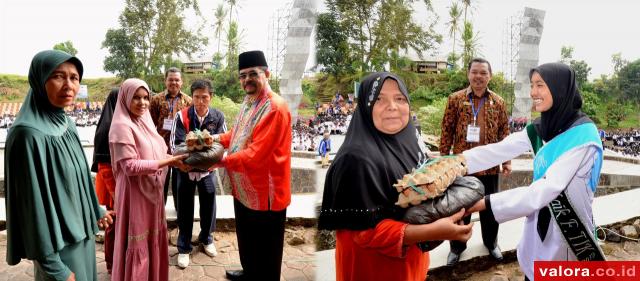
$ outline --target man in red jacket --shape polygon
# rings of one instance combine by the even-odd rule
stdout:
[[[291,117],[287,104],[283,98],[271,90],[268,81],[270,74],[263,51],[249,51],[239,55],[239,81],[246,95],[232,129],[227,133],[213,136],[227,149],[227,154],[220,163],[226,170],[232,187],[239,254],[243,270],[227,271],[226,275],[229,280],[280,280],[280,276],[284,236],[284,224],[286,217],[286,209],[290,202]]]

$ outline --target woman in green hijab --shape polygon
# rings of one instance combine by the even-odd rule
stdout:
[[[24,258],[34,261],[35,280],[97,280],[95,252],[95,235],[98,231],[98,226],[105,227],[112,222],[111,213],[106,213],[99,207],[86,159],[73,121],[64,114],[63,107],[73,104],[83,72],[83,66],[79,59],[61,51],[48,50],[36,54],[32,60],[28,76],[30,88],[18,117],[8,133],[5,148],[5,171],[7,223],[7,264],[16,265]]]

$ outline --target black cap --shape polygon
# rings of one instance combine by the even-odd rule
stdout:
[[[242,53],[239,56],[239,67],[238,69],[240,70],[253,67],[268,67],[264,54],[262,51],[257,50],[255,51],[250,51]]]

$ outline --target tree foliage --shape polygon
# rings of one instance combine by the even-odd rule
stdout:
[[[457,2],[454,2],[449,8],[448,12],[450,20],[446,24],[449,28],[449,35],[453,40],[452,47],[452,51],[448,58],[455,68],[457,65],[457,61],[458,57],[455,52],[456,42],[456,38],[457,38],[456,34],[460,28],[460,18],[462,14],[462,10],[459,7]]]
[[[421,125],[422,133],[436,136],[440,136],[441,132],[441,124],[444,113],[447,103],[447,97],[443,97],[438,99],[434,100],[434,102],[427,106],[420,107],[412,110],[416,111],[418,119]]]
[[[574,70],[576,77],[576,81],[581,89],[583,87],[588,83],[588,76],[592,68],[583,60],[577,60],[573,59],[573,54],[574,48],[570,46],[562,46],[561,51],[560,62],[568,65]]]
[[[239,30],[237,22],[233,21],[229,25],[227,32],[227,55],[226,53],[227,61],[227,69],[229,69],[237,72],[238,68],[238,61],[239,51],[241,43],[242,34]]]
[[[581,93],[583,101],[583,105],[581,111],[588,115],[596,124],[601,122],[598,115],[598,106],[601,102],[600,98],[594,93],[590,91],[583,90]]]
[[[619,87],[622,99],[637,102],[635,103],[640,104],[640,59],[627,64],[621,68],[617,75],[617,79],[619,79]]]
[[[622,58],[622,54],[620,53],[616,53],[612,55],[612,61],[614,70],[614,74],[615,74],[619,73],[621,69],[629,63],[627,60]]]
[[[583,60],[577,61],[579,60],[571,60],[570,64],[569,64],[575,72],[576,74],[576,82],[578,83],[579,87],[583,87],[583,85],[586,85],[588,81],[588,76],[591,71],[591,67]]]
[[[212,73],[212,85],[215,90],[215,94],[219,96],[224,96],[236,102],[241,102],[244,96],[244,92],[241,88],[238,77],[237,64],[236,65],[235,70],[228,68],[223,69]]]
[[[338,76],[355,72],[352,66],[353,62],[350,53],[348,39],[346,29],[341,26],[334,13],[321,13],[317,18],[316,51],[316,58],[318,63],[324,66],[323,72],[331,74],[337,79]]]
[[[219,4],[215,10],[213,27],[218,42],[217,43],[217,47],[216,54],[219,55],[220,51],[221,35],[224,30],[224,20],[226,15],[226,11],[224,8],[223,4]]]
[[[412,5],[417,1],[413,0],[326,0],[327,7],[335,16],[338,26],[342,27],[348,38],[354,61],[360,64],[357,68],[363,72],[370,71],[385,70],[385,64],[398,64],[394,59],[401,56],[394,54],[400,54],[410,49],[414,51],[420,56],[424,53],[434,49],[436,43],[441,42],[441,37],[433,30],[434,22],[424,28],[413,19],[413,10]]]
[[[141,65],[137,63],[137,60],[134,47],[131,42],[124,29],[120,28],[121,29],[109,29],[105,36],[105,40],[102,44],[102,48],[107,48],[109,54],[104,61],[104,70],[110,72],[114,73],[120,78],[139,77],[142,73]]]
[[[623,119],[624,115],[624,111],[622,107],[618,104],[613,102],[609,102],[606,106],[606,115],[607,127],[612,128],[616,128]]]
[[[63,51],[72,55],[72,56],[76,56],[76,55],[78,52],[76,48],[74,47],[72,42],[70,41],[66,41],[57,44],[53,46],[53,49]]]
[[[568,65],[573,56],[574,47],[570,46],[562,46],[561,49],[560,62],[564,63]]]
[[[462,68],[466,67],[472,59],[478,55],[479,51],[479,35],[473,31],[473,26],[471,22],[464,22],[464,26],[461,37],[462,41]]]
[[[640,102],[640,60],[630,63],[622,57],[621,53],[612,54],[612,65],[615,73],[608,75],[602,75],[592,81],[587,80],[591,69],[584,60],[574,60],[573,55],[574,47],[563,46],[560,53],[560,61],[571,66],[574,70],[576,74],[576,78],[583,100],[583,105],[581,110],[585,113],[600,126],[611,128],[616,128],[630,124],[634,124],[633,127],[637,127],[637,121],[640,117],[638,109],[638,105]]]
[[[174,63],[174,57],[184,54],[189,57],[193,54],[202,50],[203,46],[207,44],[207,38],[201,35],[202,25],[196,30],[190,30],[184,25],[185,11],[192,10],[199,16],[200,11],[196,0],[126,0],[124,9],[119,18],[120,27],[114,30],[122,30],[121,32],[110,30],[106,33],[112,35],[111,40],[107,37],[103,43],[103,47],[112,50],[125,50],[132,49],[135,57],[134,62],[143,75],[150,75],[159,74]],[[120,73],[127,73],[128,70],[115,68],[124,64],[114,62],[119,60],[117,53],[110,53],[105,59],[105,70]],[[126,48],[121,39],[128,41]],[[107,67],[108,61],[113,62]],[[121,45],[112,45],[119,42]]]
[[[472,15],[474,8],[475,10],[475,6],[473,5],[472,0],[463,0],[460,2],[462,2],[464,9],[464,15],[463,22],[468,22],[468,18],[467,17],[468,13]],[[478,1],[473,1],[475,3]]]

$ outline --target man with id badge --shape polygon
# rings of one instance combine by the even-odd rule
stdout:
[[[177,112],[180,112],[182,109],[191,105],[192,101],[191,97],[181,91],[182,84],[181,71],[175,67],[170,67],[165,74],[165,91],[154,95],[151,99],[149,110],[158,133],[162,136],[166,144],[169,149],[166,153],[171,154],[170,147],[170,134],[174,124],[174,118]],[[166,205],[169,184],[170,182],[173,196],[173,202],[175,210],[178,211],[177,204],[178,169],[170,166],[164,184],[164,201]]]
[[[449,95],[447,106],[444,113],[441,130],[441,136],[439,150],[441,155],[458,154],[474,147],[502,141],[509,133],[509,126],[505,103],[499,95],[488,89],[488,85],[492,75],[490,63],[486,60],[481,58],[474,58],[469,62],[467,75],[469,82],[469,87]],[[502,254],[497,242],[498,224],[488,213],[480,212],[480,218],[483,242],[491,255],[499,262],[503,259]],[[501,170],[504,175],[510,174],[511,170],[510,162],[506,162],[501,165],[472,175],[478,178],[484,185],[486,195],[498,192],[498,175]],[[450,251],[447,261],[447,266],[453,266],[458,262],[462,253],[466,248],[466,242],[450,241]],[[463,219],[465,224],[470,223],[470,215]]]

